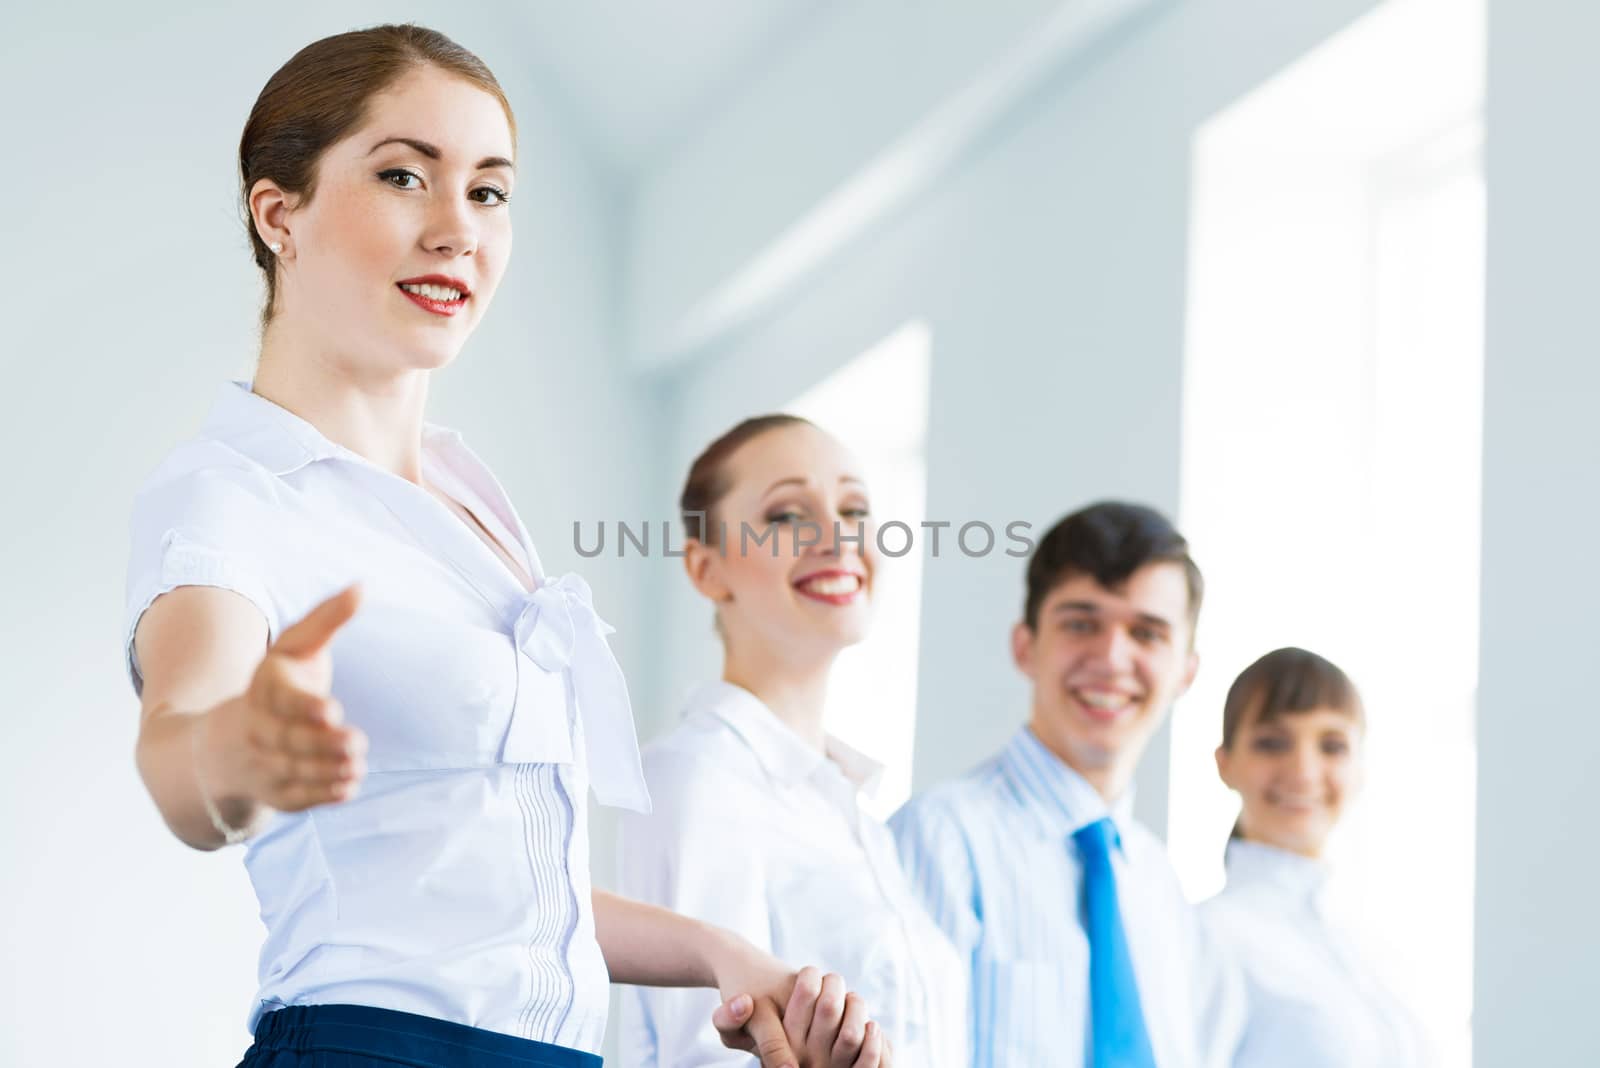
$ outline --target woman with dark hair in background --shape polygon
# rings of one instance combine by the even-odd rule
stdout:
[[[860,795],[871,789],[882,768],[824,731],[823,712],[831,668],[840,653],[866,636],[879,574],[869,497],[859,464],[837,440],[802,418],[776,414],[743,421],[710,445],[692,465],[680,501],[686,535],[683,564],[697,592],[713,605],[723,653],[721,678],[698,686],[687,698],[682,725],[646,749],[644,764],[655,806],[651,814],[626,814],[620,824],[619,887],[623,892],[722,925],[785,958],[814,960],[847,979],[871,1004],[899,1062],[919,1068],[955,1068],[967,1064],[965,964],[910,891],[887,828],[861,808]],[[704,991],[635,990],[624,1001],[623,1056],[633,1068],[706,1068],[743,1061],[722,1048],[706,1021],[715,999]],[[881,1033],[835,977],[821,982],[817,1013],[843,1019],[845,1032]],[[749,844],[737,862],[719,845],[728,835]]]
[[[1225,699],[1223,740],[1215,755],[1222,780],[1241,796],[1242,812],[1227,848],[1226,889],[1202,906],[1202,914],[1218,941],[1236,955],[1249,990],[1249,1018],[1235,1068],[1372,1068],[1409,1068],[1426,1063],[1420,1035],[1410,1016],[1373,975],[1328,910],[1327,889],[1330,872],[1324,860],[1327,841],[1363,784],[1366,715],[1359,693],[1344,671],[1319,655],[1292,647],[1268,653],[1240,673]]]
[[[175,449],[142,488],[134,506],[125,636],[128,670],[143,703],[137,765],[173,833],[198,850],[247,840],[245,859],[267,931],[245,1065],[596,1065],[608,1008],[608,981],[713,986],[730,1000],[715,1009],[721,1039],[774,1065],[836,1064],[787,1047],[813,1025],[811,987],[780,961],[723,930],[590,888],[586,792],[611,805],[648,810],[626,687],[585,584],[576,576],[548,577],[502,486],[455,432],[423,421],[431,373],[451,363],[488,308],[510,257],[516,127],[506,96],[480,59],[436,32],[407,24],[342,34],[309,44],[272,76],[256,101],[239,146],[250,245],[268,284],[260,358],[253,382],[227,383],[200,434]]]

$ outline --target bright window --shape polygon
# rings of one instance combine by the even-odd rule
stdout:
[[[1443,1064],[1469,1064],[1475,768],[1474,734],[1480,513],[1484,193],[1481,169],[1482,12],[1473,4],[1392,0],[1202,128],[1195,145],[1191,289],[1186,377],[1182,525],[1209,580],[1200,634],[1202,674],[1174,720],[1170,842],[1185,889],[1198,900],[1221,887],[1223,845],[1238,807],[1213,770],[1224,692],[1241,668],[1271,648],[1298,644],[1332,658],[1353,675],[1369,706],[1368,787],[1335,847],[1334,860],[1374,965],[1421,1018]]]
[[[924,324],[912,321],[793,402],[785,409],[812,420],[843,442],[863,463],[874,517],[879,523],[893,518],[918,531],[925,512],[926,480],[925,444],[928,410],[929,331]],[[880,556],[875,578],[876,613],[869,638],[841,654],[832,677],[825,715],[826,728],[852,746],[886,764],[884,779],[866,808],[885,819],[909,797],[915,725],[922,555],[919,541],[912,551],[894,559]],[[885,544],[894,552],[902,546],[892,532]]]

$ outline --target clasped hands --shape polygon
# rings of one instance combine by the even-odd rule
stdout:
[[[770,957],[719,971],[718,984],[724,999],[712,1018],[725,1046],[758,1055],[762,1068],[892,1068],[892,1049],[878,1024],[869,1018],[866,1002],[858,995],[847,991],[843,977],[810,966],[795,972]]]

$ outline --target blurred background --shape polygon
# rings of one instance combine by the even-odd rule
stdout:
[[[1600,455],[1593,254],[1600,241],[1600,154],[1586,105],[1600,94],[1600,8],[1555,0],[545,0],[182,4],[59,3],[9,9],[0,43],[3,359],[6,512],[0,674],[5,682],[0,1064],[233,1064],[243,1050],[261,929],[239,856],[190,853],[166,832],[133,767],[138,706],[122,670],[119,630],[132,493],[165,452],[196,430],[221,380],[252,376],[260,290],[237,207],[235,147],[247,112],[268,75],[311,39],[383,21],[421,21],[480,53],[507,89],[520,121],[517,251],[492,313],[435,387],[432,419],[460,428],[512,493],[552,573],[578,568],[591,582],[630,680],[642,738],[668,730],[687,687],[719,670],[709,615],[659,541],[691,457],[739,417],[797,410],[832,428],[864,458],[879,520],[950,525],[891,565],[874,636],[842,661],[830,708],[833,729],[891,766],[873,805],[881,814],[995,751],[1026,715],[1026,691],[1006,652],[1024,581],[1004,533],[1108,496],[1144,500],[1178,517],[1208,578],[1200,677],[1140,769],[1138,815],[1166,837],[1188,894],[1215,892],[1234,806],[1213,768],[1223,692],[1238,670],[1270,647],[1300,643],[1345,664],[1368,697],[1370,788],[1339,849],[1348,892],[1383,972],[1419,1012],[1449,1065],[1592,1064],[1585,1020],[1600,935],[1593,918],[1596,603],[1594,462]],[[651,552],[617,555],[616,523],[652,527]],[[613,869],[609,816],[597,811],[596,882]],[[574,544],[605,524],[607,551],[584,560]]]

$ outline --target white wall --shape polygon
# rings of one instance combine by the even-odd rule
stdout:
[[[611,199],[514,47],[488,19],[437,5],[348,2],[289,11],[246,5],[58,5],[10,10],[0,44],[0,95],[9,101],[1,173],[7,252],[0,260],[6,417],[0,424],[8,519],[0,565],[0,677],[6,684],[0,849],[7,867],[1,883],[0,1064],[233,1064],[243,1051],[261,929],[238,853],[191,853],[166,831],[134,772],[137,703],[121,671],[120,634],[129,506],[133,490],[168,448],[197,428],[221,379],[251,374],[259,285],[235,211],[235,151],[245,116],[264,80],[299,47],[324,34],[407,17],[438,27],[484,56],[510,93],[520,121],[521,191],[513,206],[518,248],[493,310],[457,365],[440,375],[432,417],[460,427],[508,485],[553,572],[574,566],[569,523],[636,498],[629,459],[639,453],[637,394],[613,372]],[[641,657],[638,598],[611,568],[584,564],[627,669]]]
[[[515,207],[519,250],[499,301],[460,365],[440,376],[434,417],[463,427],[515,495],[552,571],[580,565],[612,623],[646,737],[667,725],[682,687],[716,669],[708,619],[671,559],[573,560],[570,521],[666,518],[688,458],[734,419],[787,401],[915,316],[933,329],[928,514],[939,519],[1031,520],[1038,529],[1085,500],[1115,492],[1176,511],[1190,139],[1201,122],[1373,4],[1373,0],[1168,0],[1041,87],[937,187],[847,247],[764,317],[652,378],[621,377],[622,205],[561,113],[490,18],[352,1],[271,17],[238,1],[190,11],[90,4],[19,9],[0,38],[0,87],[9,101],[0,184],[8,248],[0,262],[1,362],[13,401],[0,428],[8,463],[0,676],[8,685],[0,911],[7,1027],[0,1029],[0,1063],[227,1063],[241,1051],[260,929],[237,857],[191,854],[164,831],[133,770],[136,705],[121,671],[119,629],[129,496],[163,452],[195,428],[222,376],[249,374],[258,288],[235,209],[233,158],[240,126],[262,82],[296,47],[326,32],[415,16],[478,48],[506,83],[521,118],[525,175]],[[1588,258],[1600,238],[1600,156],[1575,113],[1600,85],[1582,45],[1600,32],[1600,16],[1559,0],[1492,0],[1487,159],[1490,194],[1476,1039],[1479,1064],[1581,1063],[1577,1030],[1597,948],[1586,902],[1597,872],[1584,833],[1595,807],[1585,790],[1600,736],[1582,680],[1598,589],[1580,542],[1600,517],[1582,493],[1599,450]],[[927,567],[920,688],[926,695],[916,757],[919,786],[949,777],[997,746],[1022,718],[1024,693],[1004,649],[1022,594],[1020,560],[945,555]],[[1140,812],[1159,828],[1166,812],[1166,753],[1159,746],[1141,777]],[[759,249],[781,225],[763,214],[760,233],[722,235],[716,249]],[[716,280],[736,265],[686,262],[685,278]],[[610,848],[600,832],[596,875],[604,883]],[[738,176],[761,188],[763,160]]]
[[[1190,140],[1198,124],[1371,6],[1371,0],[1333,0],[1287,5],[1267,0],[1185,0],[1136,17],[1086,58],[1073,61],[996,129],[945,183],[827,264],[778,311],[667,377],[672,398],[671,469],[675,485],[696,450],[737,418],[781,404],[913,317],[927,321],[932,334],[928,515],[931,520],[1030,521],[1037,536],[1067,511],[1106,494],[1143,500],[1177,514]],[[1007,634],[1022,608],[1024,563],[998,552],[979,560],[948,552],[948,533],[939,559],[926,563],[914,780],[919,789],[958,773],[1000,746],[1026,715],[1025,686],[1009,660]],[[677,575],[660,593],[670,620],[658,691],[671,699],[716,663],[704,609]],[[1164,828],[1168,806],[1165,734],[1140,770],[1137,808],[1151,826]],[[670,708],[641,710],[641,733],[652,734],[673,722]],[[764,161],[754,157],[730,183],[760,185]]]
[[[983,3],[876,0],[872,3],[817,5],[807,25],[757,75],[704,117],[692,134],[638,180],[631,199],[626,262],[628,356],[636,366],[661,368],[768,310],[805,273],[878,218],[934,183],[1002,111],[1068,57],[1093,48],[1105,27],[1161,0],[992,0]]]
[[[1484,434],[1483,545],[1474,1043],[1477,1063],[1487,1066],[1593,1064],[1592,1017],[1600,936],[1593,905],[1600,866],[1595,853],[1595,769],[1600,763],[1600,718],[1592,682],[1600,581],[1592,545],[1600,514],[1594,490],[1599,448],[1600,322],[1595,315],[1594,250],[1600,246],[1600,149],[1589,116],[1600,82],[1590,43],[1600,34],[1600,9],[1555,0],[1490,0],[1486,133],[1488,251]]]

